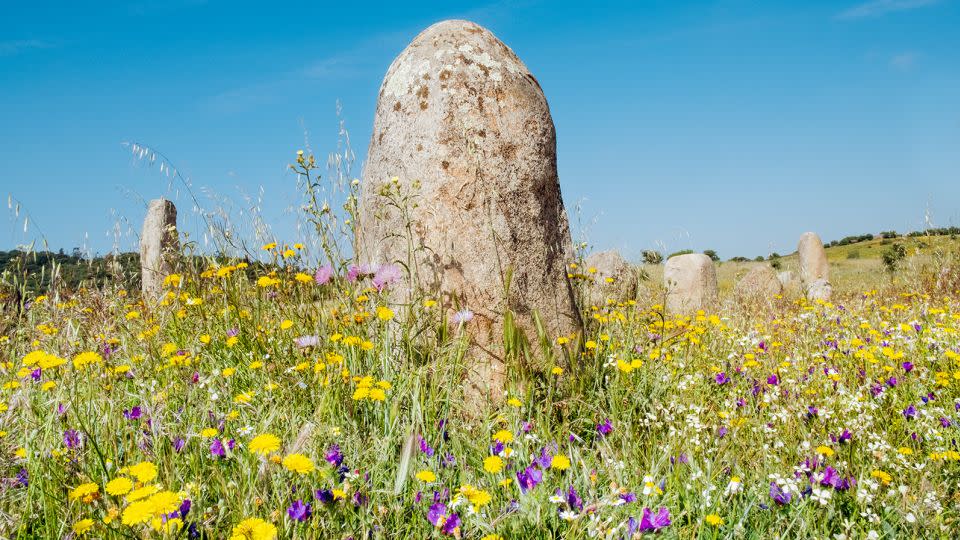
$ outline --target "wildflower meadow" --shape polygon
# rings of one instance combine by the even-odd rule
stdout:
[[[894,280],[875,270],[875,289],[843,276],[831,301],[776,295],[759,304],[738,304],[726,296],[716,310],[674,316],[663,312],[663,289],[647,278],[630,298],[604,294],[602,302],[582,302],[582,335],[505,337],[506,392],[481,412],[465,409],[463,381],[470,354],[471,305],[452,312],[429,294],[400,304],[393,293],[410,275],[397,264],[364,265],[311,251],[303,245],[272,242],[258,248],[260,263],[212,258],[181,258],[154,303],[122,282],[25,296],[20,309],[5,308],[0,343],[2,365],[0,535],[23,538],[477,538],[850,538],[955,537],[958,526],[960,386],[960,304],[954,287],[924,279],[934,266],[907,265]],[[597,271],[568,260],[569,277],[580,291]],[[331,214],[318,208],[318,225]],[[617,290],[611,278],[603,291]]]

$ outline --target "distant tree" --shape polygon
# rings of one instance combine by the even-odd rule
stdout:
[[[690,254],[693,253],[693,250],[687,249],[683,250],[681,250],[673,253],[668,256],[667,259],[680,255]]]
[[[906,248],[901,244],[894,244],[882,254],[882,261],[885,269],[891,274],[895,272],[900,264],[906,256]]]
[[[771,260],[778,259],[782,256],[780,254],[776,252],[772,252],[769,256],[768,254],[768,260]]]
[[[729,259],[729,261],[734,262],[748,262],[749,260],[748,258],[741,256],[736,256]]]
[[[758,256],[753,260],[756,262],[762,262],[765,260],[763,256]]]
[[[659,251],[653,250],[646,250],[642,252],[643,263],[648,264],[657,265],[663,263],[663,255]]]
[[[886,239],[891,239],[896,238],[899,236],[897,232],[892,230],[890,231],[884,231],[880,233],[881,238]]]
[[[716,251],[711,249],[706,249],[708,250],[704,250],[703,254],[707,255],[711,260],[716,262],[720,260],[720,258]]]

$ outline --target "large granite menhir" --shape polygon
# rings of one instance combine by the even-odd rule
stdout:
[[[437,23],[419,34],[390,65],[380,90],[360,200],[357,253],[360,264],[402,263],[412,270],[412,280],[398,290],[397,302],[413,298],[417,289],[439,295],[449,314],[467,308],[476,315],[466,326],[473,343],[468,355],[467,398],[479,404],[502,400],[506,374],[502,352],[504,312],[509,308],[517,315],[516,321],[534,345],[538,342],[533,313],[538,312],[550,339],[580,331],[580,321],[566,266],[573,258],[572,242],[557,175],[555,127],[540,84],[512,50],[484,28],[467,21],[454,20]],[[413,194],[406,204],[390,205],[399,194]]]
[[[142,289],[142,293],[145,300],[158,300],[162,294],[164,280],[172,271],[174,258],[179,251],[179,244],[176,221],[177,217],[176,208],[172,201],[161,198],[150,201],[140,237],[140,254]]]

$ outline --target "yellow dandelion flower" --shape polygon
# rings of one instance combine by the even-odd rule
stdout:
[[[302,454],[294,453],[286,456],[282,461],[282,465],[287,469],[293,472],[303,475],[310,473],[316,468],[312,460],[308,457]]]
[[[492,436],[493,440],[499,441],[505,444],[512,442],[514,438],[513,434],[509,431],[505,430],[500,430]]]
[[[429,470],[422,470],[416,473],[415,477],[419,480],[426,483],[430,483],[436,481],[436,474]]]
[[[127,472],[135,477],[139,482],[144,483],[150,482],[157,477],[158,473],[156,465],[149,461],[145,461],[130,467]]]
[[[98,493],[100,487],[95,483],[83,483],[72,490],[69,494],[69,499],[73,500],[86,497]]]
[[[252,439],[249,444],[248,447],[250,451],[260,455],[266,455],[276,451],[280,448],[281,442],[279,438],[274,435],[269,433],[265,433],[257,436]]]
[[[556,469],[561,471],[565,470],[569,468],[571,464],[570,459],[564,455],[558,454],[552,457],[551,464],[551,468]]]
[[[93,520],[89,518],[85,518],[76,522],[72,527],[72,532],[78,536],[82,535],[86,533],[92,528],[94,524]]]
[[[125,477],[119,477],[112,480],[105,485],[105,491],[109,494],[115,496],[125,495],[131,491],[133,487],[133,482],[129,479]]]
[[[483,462],[483,467],[485,471],[489,473],[494,474],[498,473],[502,471],[504,467],[504,463],[502,459],[498,456],[490,456],[485,458]]]

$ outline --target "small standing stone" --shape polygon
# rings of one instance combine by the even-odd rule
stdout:
[[[802,285],[807,294],[808,299],[816,299],[810,294],[816,284],[816,298],[827,300],[833,289],[829,285],[829,266],[824,248],[821,239],[816,233],[806,231],[800,238],[798,245],[798,251],[800,270],[800,277]]]
[[[667,260],[664,269],[664,285],[667,291],[666,300],[666,308],[668,312],[679,313],[689,313],[702,309],[708,309],[716,305],[718,295],[716,269],[712,260],[705,254],[685,254],[672,257]]]
[[[636,295],[636,277],[630,265],[617,250],[609,250],[601,252],[593,253],[585,259],[584,263],[587,274],[593,278],[588,284],[588,300],[594,305],[600,306],[604,304],[608,298],[619,301],[631,299]]]
[[[828,301],[832,295],[832,287],[830,283],[823,279],[819,279],[807,286],[806,295],[808,299],[812,301],[819,300]]]
[[[775,270],[767,264],[760,264],[750,269],[737,283],[734,289],[735,296],[745,299],[756,299],[769,300],[782,292],[783,287]]]
[[[176,222],[177,213],[176,208],[172,201],[160,198],[150,201],[144,222],[140,240],[140,253],[142,288],[143,298],[155,300],[161,296],[165,278],[172,272],[174,256],[179,252],[179,243]]]
[[[779,273],[777,277],[782,287],[782,291],[786,294],[793,296],[799,296],[801,289],[800,281],[795,272],[788,270]]]

